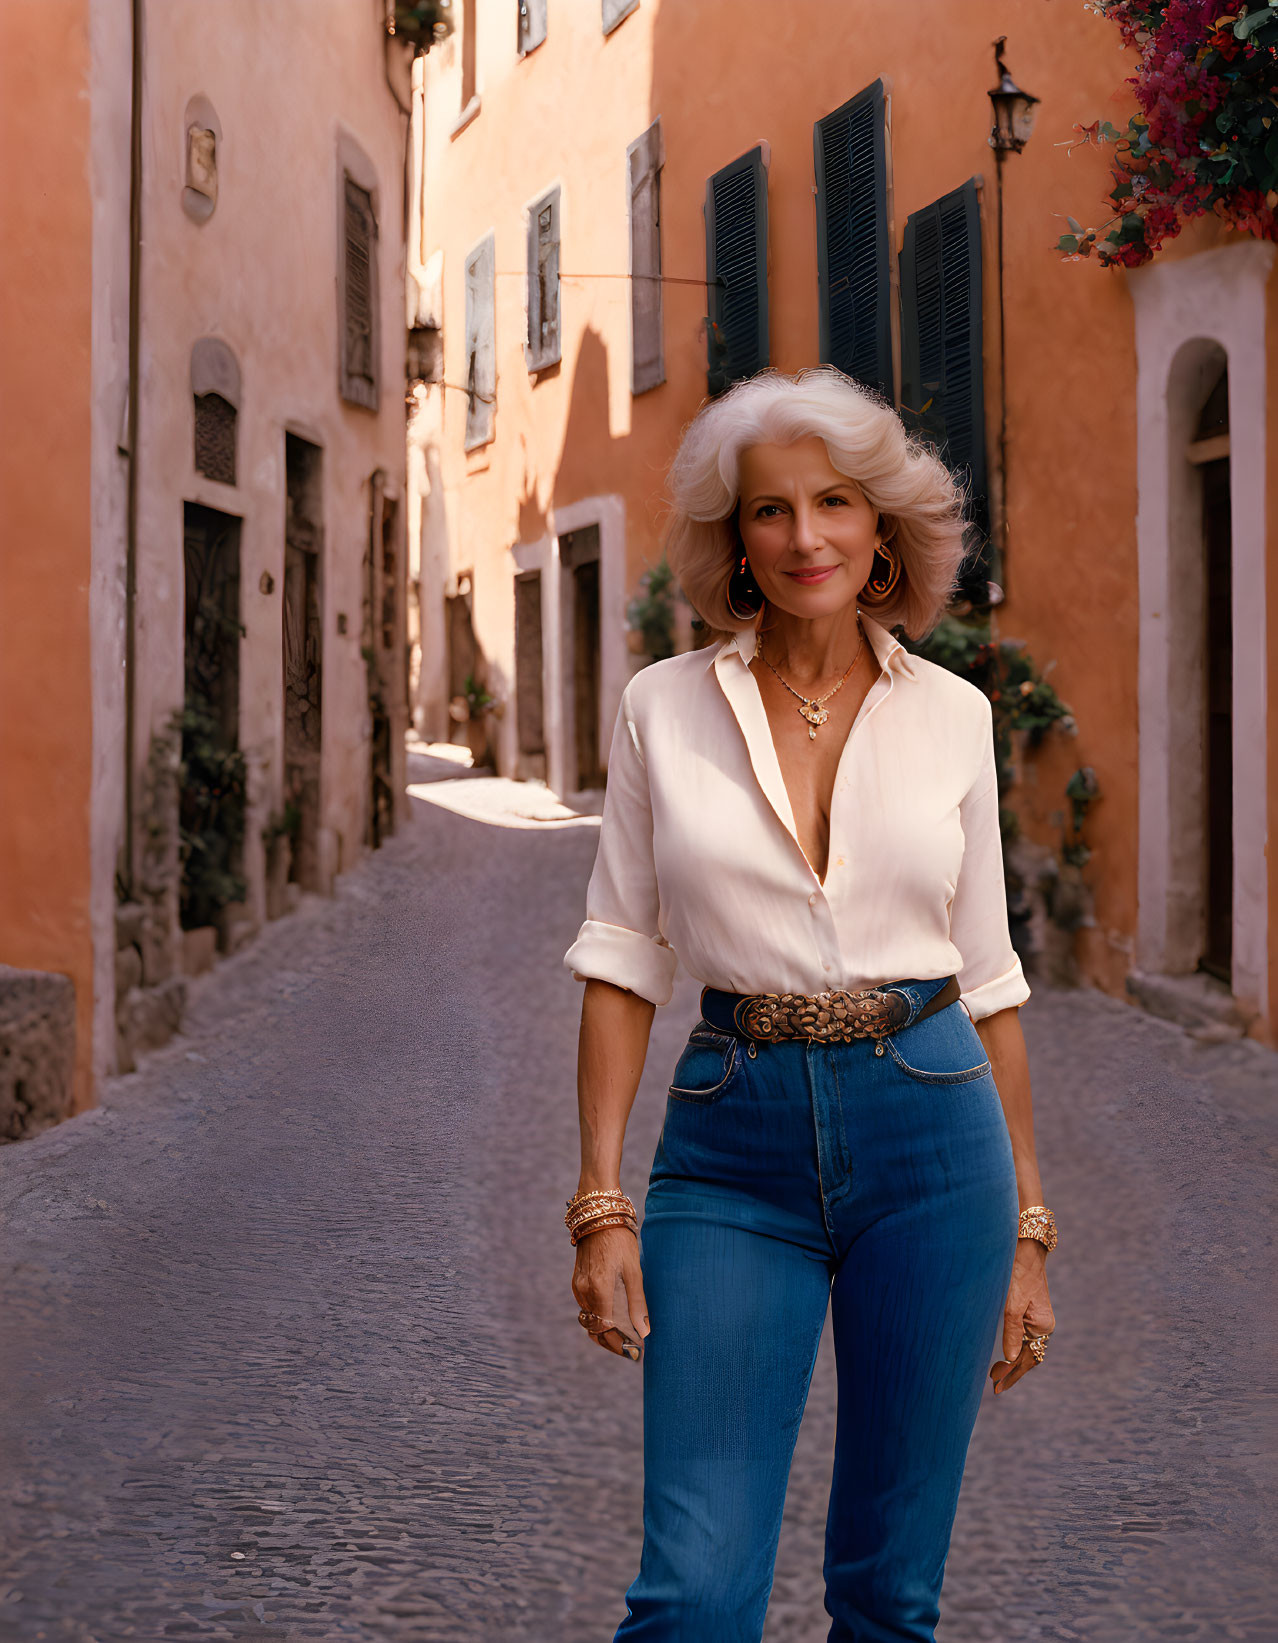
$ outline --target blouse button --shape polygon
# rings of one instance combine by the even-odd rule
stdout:
[[[817,897],[815,893],[811,893],[808,898],[808,905],[811,907],[815,907],[817,902]]]

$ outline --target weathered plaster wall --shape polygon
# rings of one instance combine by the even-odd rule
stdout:
[[[385,79],[383,8],[373,0],[280,0],[266,9],[249,0],[233,0],[215,9],[151,7],[148,38],[139,555],[138,763],[144,764],[149,734],[160,730],[183,694],[183,502],[195,501],[242,518],[241,565],[240,741],[250,767],[250,810],[244,857],[256,917],[264,913],[262,826],[282,804],[282,637],[286,430],[323,447],[323,855],[329,876],[352,865],[363,849],[369,787],[366,668],[360,649],[371,475],[381,468],[389,495],[403,496],[403,176],[405,123]],[[339,147],[364,155],[375,179],[379,234],[381,404],[376,413],[343,403],[338,394],[337,280],[341,242]],[[235,353],[242,379],[236,486],[220,485],[194,471],[190,352],[203,336],[219,337]],[[208,99],[221,126],[217,209],[202,223],[183,212],[186,108],[195,95]]]
[[[129,0],[94,0],[89,12],[92,71],[90,174],[92,199],[91,286],[92,301],[91,574],[92,765],[90,918],[94,953],[93,1067],[95,1079],[112,1070],[115,1062],[116,873],[123,838],[125,770],[125,555],[128,461],[122,448],[127,438],[131,85],[131,11]]]

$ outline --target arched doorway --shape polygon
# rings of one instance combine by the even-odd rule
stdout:
[[[1228,369],[1222,365],[1199,416],[1195,436],[1185,455],[1198,470],[1201,488],[1201,513],[1203,609],[1203,696],[1204,702],[1202,838],[1203,842],[1202,931],[1198,968],[1232,985],[1233,915],[1233,645]]]

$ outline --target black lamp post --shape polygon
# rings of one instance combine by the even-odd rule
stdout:
[[[994,41],[995,60],[999,83],[988,93],[993,109],[994,123],[988,140],[996,155],[997,232],[1000,429],[999,434],[999,465],[998,550],[988,591],[990,605],[1001,603],[1006,593],[1004,563],[1007,534],[1007,429],[1004,295],[1003,170],[1006,155],[1022,151],[1032,131],[1039,99],[1017,86],[1003,59],[1005,36]]]

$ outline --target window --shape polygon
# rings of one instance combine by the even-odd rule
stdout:
[[[525,55],[544,41],[547,31],[547,0],[517,0],[518,32],[517,47],[520,55]]]
[[[494,235],[490,232],[468,255],[465,265],[465,319],[467,412],[464,447],[468,450],[488,442],[493,436],[495,401],[495,354],[494,297],[495,252]]]
[[[602,0],[601,10],[603,34],[608,34],[620,24],[639,5],[639,0]]]
[[[343,324],[340,392],[345,400],[375,410],[378,402],[377,345],[377,273],[376,250],[377,230],[371,193],[347,174],[344,178],[344,250],[341,285],[341,303]]]
[[[959,188],[909,216],[906,223],[902,259],[902,414],[908,425],[924,434],[935,444],[950,467],[971,485],[971,517],[983,536],[989,531],[984,424],[981,260],[979,197],[975,178]]]
[[[760,145],[709,178],[705,210],[709,294],[708,337],[708,391],[713,396],[723,391],[734,381],[753,374],[768,364],[767,213],[766,170]]]
[[[538,371],[558,361],[561,357],[560,336],[560,287],[559,264],[560,230],[560,192],[557,186],[530,207],[527,220],[527,338],[525,354],[529,371]]]
[[[659,182],[664,153],[659,119],[627,148],[629,203],[631,316],[631,392],[637,395],[664,382],[664,375]]]
[[[834,364],[853,378],[894,398],[891,325],[890,251],[887,200],[887,154],[884,86],[880,79],[813,127],[816,186],[820,361]]]

